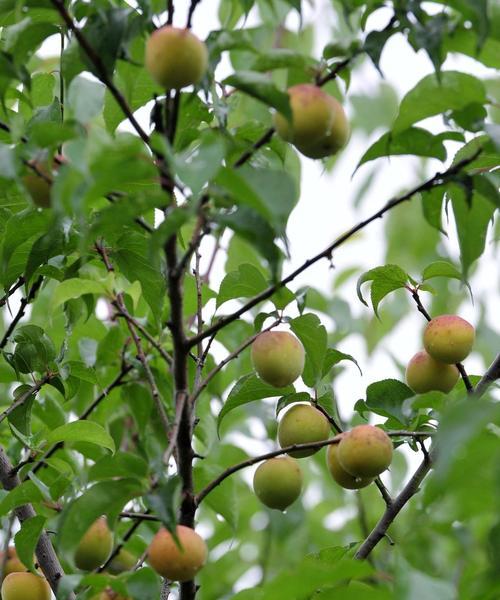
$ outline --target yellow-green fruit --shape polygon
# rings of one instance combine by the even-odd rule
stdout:
[[[7,560],[5,564],[5,569],[4,574],[5,576],[11,573],[20,572],[25,572],[28,570],[18,557],[14,546],[10,546],[7,551]],[[3,552],[0,552],[0,565],[3,561]]]
[[[89,571],[93,570],[102,565],[108,559],[113,547],[113,536],[109,528],[105,517],[99,517],[91,526],[80,541],[75,554],[75,563],[78,568],[82,570]]]
[[[208,67],[208,52],[205,44],[196,37],[190,30],[177,28],[170,26],[165,26],[155,31],[149,38],[146,45],[145,64],[149,73],[158,84],[167,89],[180,89],[187,86],[197,84],[203,77]]]
[[[126,598],[122,596],[110,589],[108,589],[103,591],[95,596],[92,597],[91,600],[131,600],[130,598]]]
[[[23,182],[35,205],[41,208],[48,208],[51,204],[51,184],[48,180],[53,178],[47,163],[33,160],[29,163],[35,166],[38,172],[42,174],[42,177],[34,170],[30,168],[23,178]]]
[[[340,486],[350,490],[359,489],[368,486],[373,480],[373,478],[366,478],[354,477],[343,468],[338,459],[338,444],[333,444],[328,446],[327,455],[327,466],[332,477]]]
[[[440,391],[447,393],[452,390],[459,377],[459,371],[455,365],[438,362],[425,351],[420,351],[414,355],[408,364],[406,371],[406,380],[409,386],[417,393],[424,393],[430,391]]]
[[[45,579],[28,572],[23,573],[11,573],[4,579],[1,590],[1,596],[2,600],[51,600],[51,590],[49,585]]]
[[[158,531],[151,543],[148,552],[148,562],[157,573],[170,580],[182,582],[192,580],[206,562],[208,551],[204,540],[191,528],[179,525],[176,530],[180,548],[169,531],[163,528]]]
[[[454,315],[441,315],[431,320],[428,324],[424,332],[423,340],[425,349],[434,359],[443,363],[450,364],[458,363],[467,357],[471,350],[474,342],[475,335],[475,331],[473,326],[465,320],[458,316]]]
[[[330,131],[334,120],[334,115],[330,101],[330,96],[319,87],[309,84],[298,84],[288,89],[292,116],[291,122],[283,115],[276,113],[274,117],[274,125],[280,137],[301,148],[311,147],[321,142]]]
[[[369,425],[360,425],[347,432],[338,445],[338,458],[341,465],[346,471],[355,477],[367,478],[375,477],[388,468],[392,460],[393,446],[391,440],[384,431],[379,428]]]
[[[334,98],[329,96],[329,101],[334,115],[332,124],[327,134],[317,142],[311,145],[301,145],[297,144],[297,148],[301,153],[310,158],[316,159],[323,158],[330,156],[336,153],[345,146],[349,138],[349,124],[342,105]]]
[[[109,563],[107,570],[112,574],[117,575],[129,571],[134,567],[137,562],[137,560],[135,556],[126,550],[122,549],[114,559]]]
[[[262,463],[255,472],[253,482],[254,491],[261,502],[269,508],[276,509],[283,511],[295,501],[300,495],[302,488],[303,476],[298,461],[288,456],[279,456],[281,457],[272,458]]]
[[[253,365],[256,371],[263,381],[275,387],[281,388],[291,384],[302,374],[305,360],[305,352],[301,343],[291,332],[269,331],[260,334],[252,344],[251,355]]]
[[[330,432],[330,426],[328,421],[322,413],[311,405],[301,404],[294,404],[286,413],[281,420],[278,427],[278,440],[282,448],[296,444],[302,444],[321,441],[328,439]],[[289,453],[292,457],[301,458],[314,454],[319,449],[308,449],[294,451]]]

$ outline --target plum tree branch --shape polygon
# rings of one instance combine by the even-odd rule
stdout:
[[[268,459],[272,458],[298,450],[320,449],[326,446],[339,443],[342,437],[339,434],[334,437],[326,440],[301,444],[296,444],[281,448],[243,461],[225,470],[197,494],[195,500],[198,507],[204,498],[227,478],[237,472],[243,469]],[[386,432],[389,437],[411,437],[420,438],[433,436],[435,432],[431,431],[413,431],[400,430],[396,431],[390,431]]]
[[[389,527],[399,513],[405,505],[418,491],[422,482],[430,470],[433,462],[430,460],[430,456],[426,455],[422,462],[406,485],[400,493],[386,509],[383,515],[367,538],[362,544],[356,553],[356,558],[361,559],[366,559],[374,548],[385,535]]]
[[[33,284],[29,292],[25,297],[21,299],[20,305],[18,311],[11,322],[0,343],[0,349],[3,349],[6,345],[14,331],[17,325],[25,313],[25,310],[28,304],[33,301],[43,282],[43,278],[41,275]]]
[[[7,303],[9,298],[14,294],[16,290],[20,288],[25,282],[24,276],[20,276],[15,284],[14,284],[8,289],[4,295],[0,300],[0,307],[2,307]]]
[[[418,311],[422,314],[429,323],[432,319],[432,318],[422,303],[418,291],[418,289],[409,287],[408,288],[417,306]],[[469,377],[462,363],[456,363],[456,366],[459,371],[468,393],[471,394],[473,393],[474,389]]]
[[[479,381],[476,386],[474,390],[474,396],[481,397],[485,393],[489,386],[499,379],[500,379],[500,352],[483,376]]]
[[[60,578],[64,576],[64,572],[52,545],[52,543],[47,532],[43,531],[38,540],[36,547],[36,555],[37,561],[52,589],[56,594]],[[3,448],[4,447],[0,447],[0,480],[4,489],[8,491],[12,490],[19,486],[21,482]],[[25,521],[37,515],[31,504],[25,504],[15,509],[15,513],[21,524]],[[75,600],[75,595],[71,592],[67,600]]]
[[[186,28],[189,29],[192,27],[192,22],[194,14],[195,11],[198,5],[201,1],[202,0],[191,0],[190,6],[188,11],[188,15],[187,19]]]
[[[381,209],[342,234],[333,241],[328,247],[305,262],[285,278],[268,288],[248,301],[235,312],[222,318],[211,326],[205,329],[201,335],[196,335],[188,339],[187,343],[190,348],[196,345],[200,340],[212,335],[239,318],[255,306],[271,297],[275,292],[285,286],[317,262],[325,258],[331,258],[332,253],[357,233],[376,220],[383,217],[387,212],[406,201],[410,200],[415,194],[443,185],[457,174],[466,166],[475,160],[482,151],[481,147],[469,157],[462,160],[451,166],[445,172],[437,172],[434,176],[402,195],[388,201]]]

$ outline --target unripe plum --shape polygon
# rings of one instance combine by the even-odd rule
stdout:
[[[152,77],[158,84],[167,89],[180,89],[187,86],[197,84],[203,77],[208,67],[208,52],[205,44],[200,40],[188,29],[182,29],[167,25],[153,32],[146,43],[145,66]]]
[[[320,88],[311,84],[297,84],[288,90],[292,115],[291,122],[282,115],[277,112],[274,117],[274,125],[279,135],[286,141],[293,143],[302,154],[311,158],[322,158],[333,154],[346,144],[349,136],[349,127],[345,113],[339,102]]]
[[[106,589],[100,593],[95,596],[92,597],[91,600],[131,600],[130,598],[126,598],[122,596],[110,589]]]
[[[82,570],[89,571],[94,570],[105,562],[111,553],[113,546],[113,534],[109,529],[106,517],[99,517],[91,526],[84,535],[76,549],[75,556],[75,563],[78,568]]]
[[[176,543],[171,533],[164,528],[159,530],[150,544],[148,552],[148,562],[155,571],[167,579],[180,582],[192,580],[206,562],[208,551],[204,540],[191,528],[179,525],[176,530],[180,548]]]
[[[283,511],[295,501],[300,495],[302,488],[303,476],[298,461],[288,456],[281,456],[267,460],[260,465],[255,472],[253,482],[254,491],[261,502],[269,508],[276,509]]]
[[[360,425],[355,427],[344,436],[338,445],[338,458],[342,467],[349,473],[355,477],[366,478],[375,477],[388,468],[392,460],[393,446],[389,437],[382,429],[369,425]]]
[[[253,366],[263,381],[275,387],[286,387],[295,381],[303,372],[305,357],[304,349],[300,341],[291,333],[280,331],[269,331],[260,334],[252,344],[251,355]]]
[[[437,361],[433,358],[424,350],[415,354],[409,362],[406,371],[406,379],[409,386],[417,393],[423,393],[436,390],[446,393],[451,392],[459,377],[459,371],[455,365],[442,363]]]
[[[4,580],[1,589],[1,596],[2,600],[51,600],[51,589],[46,579],[35,575],[30,572],[19,573],[19,571],[8,575]]]
[[[458,316],[454,315],[441,315],[431,320],[428,324],[424,332],[423,341],[425,349],[434,359],[443,363],[450,364],[458,363],[467,357],[471,350],[474,342],[475,335],[475,331],[473,326],[465,320]]]
[[[137,562],[136,557],[131,553],[125,549],[121,549],[117,556],[111,561],[107,569],[110,573],[116,575],[129,571],[134,567]]]
[[[10,546],[7,551],[7,560],[5,564],[5,568],[4,573],[5,576],[11,573],[18,572],[25,572],[28,570],[18,557],[16,550],[14,546]],[[2,562],[4,553],[0,551],[0,565]]]
[[[33,160],[29,163],[34,165],[39,172],[46,177],[42,177],[34,170],[28,167],[28,172],[24,175],[23,182],[32,199],[33,203],[40,208],[49,208],[51,204],[51,184],[47,179],[52,180],[52,175],[49,166],[47,162]]]
[[[310,158],[317,159],[323,158],[335,154],[346,145],[349,138],[350,130],[348,121],[344,110],[341,104],[334,98],[328,95],[328,100],[334,117],[327,134],[314,144],[302,145],[297,144],[297,148],[301,153]]]
[[[366,478],[354,477],[343,468],[338,459],[338,444],[333,444],[328,446],[327,455],[327,466],[332,477],[340,486],[350,490],[359,489],[368,486],[373,480],[373,478]],[[345,433],[340,435],[344,437]]]
[[[278,427],[278,438],[281,448],[296,444],[301,444],[322,441],[328,439],[330,432],[330,426],[328,421],[324,415],[317,409],[311,405],[303,404],[294,404],[286,413],[281,420]],[[291,456],[298,458],[309,456],[318,451],[317,449],[290,451]]]

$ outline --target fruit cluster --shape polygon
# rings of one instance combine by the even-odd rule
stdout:
[[[441,315],[431,320],[424,331],[423,340],[424,349],[415,354],[409,362],[406,371],[406,379],[409,386],[417,393],[423,393],[431,391],[440,391],[446,393],[451,391],[459,378],[460,374],[456,365],[468,356],[472,348],[475,336],[475,332],[473,326],[461,317],[453,315]]]
[[[390,439],[384,431],[371,425],[361,425],[334,438],[328,447],[327,466],[334,480],[345,489],[357,489],[367,486],[391,464],[393,447]],[[305,361],[304,347],[295,336],[287,332],[264,332],[257,337],[252,346],[251,355],[255,370],[263,381],[276,387],[284,387],[294,382],[302,373]],[[288,456],[274,457],[262,463],[255,472],[253,484],[256,495],[269,508],[284,510],[298,498],[302,490],[303,480],[302,472],[297,459],[310,456],[319,450],[314,448],[289,449]],[[278,426],[278,440],[281,448],[329,440],[330,424],[326,416],[316,407],[306,404],[295,404],[286,411]]]

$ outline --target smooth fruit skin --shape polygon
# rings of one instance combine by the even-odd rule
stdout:
[[[288,456],[281,456],[267,460],[260,465],[255,472],[253,482],[253,486],[255,494],[263,504],[270,508],[283,511],[295,501],[300,495],[302,489],[303,477],[298,461]]]
[[[424,350],[415,354],[409,362],[406,371],[406,380],[408,385],[417,393],[423,393],[431,391],[440,391],[446,393],[450,392],[453,388],[458,380],[460,375],[456,366],[439,362],[434,359]]]
[[[7,553],[7,560],[5,566],[5,576],[11,573],[20,572],[25,572],[28,570],[25,566],[19,559],[16,551],[14,546],[9,546]],[[0,565],[3,560],[3,552],[0,552]]]
[[[278,427],[278,437],[279,443],[282,448],[295,444],[301,444],[327,440],[330,433],[330,426],[328,421],[324,415],[313,406],[304,404],[295,404],[287,411],[281,420]],[[310,449],[290,452],[290,456],[300,458],[310,456],[320,449]]]
[[[441,315],[431,320],[428,324],[424,332],[423,339],[424,346],[427,352],[436,360],[448,364],[453,364],[458,363],[467,357],[471,350],[474,342],[475,335],[475,331],[473,326],[465,320],[458,316],[454,315]]]
[[[275,387],[286,387],[295,381],[303,372],[305,357],[304,349],[300,341],[291,333],[278,331],[270,331],[260,334],[252,344],[251,357],[254,368],[263,381]]]
[[[108,589],[103,591],[95,596],[92,597],[91,600],[131,600],[131,599],[123,597],[112,590]]]
[[[129,571],[134,567],[137,562],[137,560],[135,556],[123,548],[114,559],[110,563],[107,569],[110,573],[116,575]]]
[[[170,580],[182,582],[192,580],[206,562],[208,553],[207,547],[203,539],[191,528],[179,525],[176,530],[181,549],[176,543],[172,535],[164,528],[160,529],[152,540],[148,552],[148,562],[156,572]]]
[[[379,428],[369,425],[360,425],[347,432],[338,445],[338,458],[342,467],[349,473],[355,477],[367,478],[375,477],[388,468],[392,460],[393,446],[391,440],[384,431]]]
[[[331,97],[319,87],[309,84],[298,84],[288,89],[292,114],[291,124],[281,113],[276,113],[274,117],[274,124],[278,133],[284,140],[292,143],[298,147],[310,147],[320,142],[328,133],[332,127],[334,116],[329,99]]]
[[[190,30],[177,28],[170,26],[166,26],[154,31],[146,43],[145,62],[146,68],[152,77],[158,84],[167,89],[180,89],[187,86],[197,84],[203,78],[208,66],[208,52],[205,44],[194,35]]]
[[[51,590],[49,585],[45,579],[28,572],[23,573],[10,573],[4,580],[1,590],[1,596],[2,600],[51,600]]]
[[[346,471],[341,465],[338,458],[338,444],[333,444],[328,446],[327,455],[327,467],[333,479],[341,486],[346,489],[353,490],[362,488],[368,486],[373,480],[373,478],[356,478]],[[345,433],[341,435],[344,437]]]
[[[297,144],[297,149],[306,156],[313,159],[318,159],[327,157],[335,154],[347,144],[350,133],[350,127],[344,110],[341,104],[334,98],[328,95],[328,100],[334,117],[328,133],[314,144],[302,145]]]
[[[103,564],[109,556],[113,547],[113,536],[109,528],[105,517],[99,517],[91,526],[80,541],[75,554],[75,563],[78,568],[85,571],[91,571]]]
[[[35,205],[41,208],[49,208],[51,204],[51,185],[45,178],[41,177],[30,168],[23,178],[23,182]],[[33,160],[29,162],[37,167],[40,173],[41,173],[51,180],[52,176],[47,164],[40,161]]]

